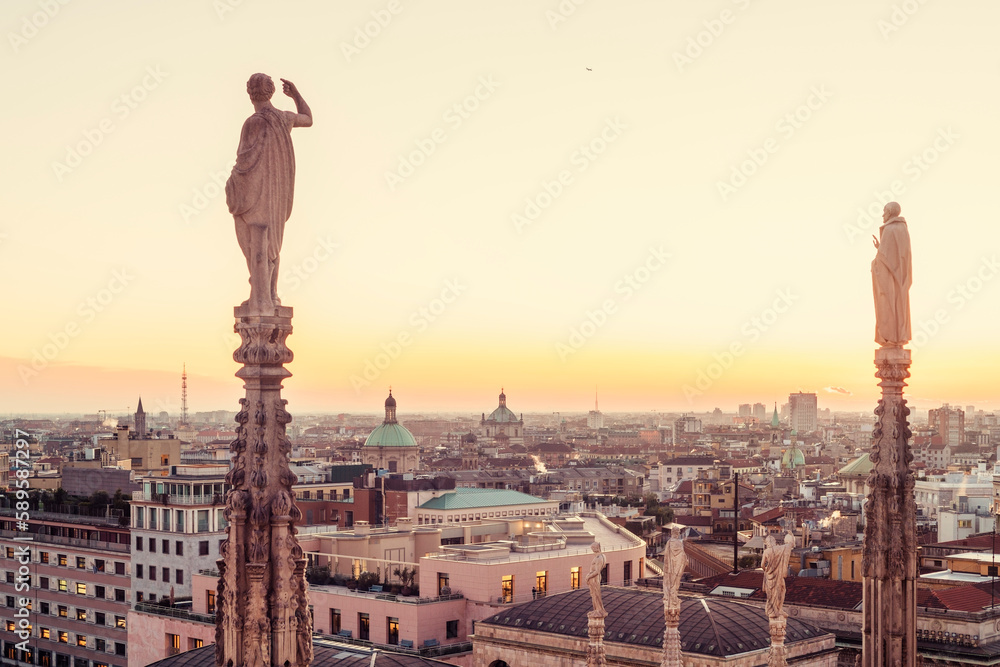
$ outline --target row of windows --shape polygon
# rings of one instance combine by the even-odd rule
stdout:
[[[151,530],[160,530],[178,532],[185,532],[185,514],[188,510],[175,510],[172,514],[170,509],[157,510],[151,507],[136,506],[133,510],[133,524],[135,528],[145,528]],[[194,510],[195,532],[211,532],[210,517],[210,510]],[[222,509],[216,509],[216,530],[225,530],[227,523]],[[173,515],[173,526],[170,524]]]
[[[72,633],[62,630],[45,627],[40,627],[38,637],[59,643],[67,644],[71,643],[81,647],[92,648],[102,652],[107,652],[111,644],[103,638],[93,638],[92,643],[86,634]],[[114,654],[121,656],[127,656],[126,644],[122,642],[113,642]]]
[[[157,540],[154,538],[145,539],[141,536],[135,536],[135,549],[138,551],[147,551],[152,554],[157,552]],[[198,542],[199,550],[199,555],[204,556],[210,554],[210,544],[209,540],[203,540]],[[160,549],[161,553],[170,555],[170,541],[163,538],[160,542]],[[175,541],[174,546],[174,555],[180,556],[184,556],[184,545],[182,541]]]
[[[480,520],[491,518],[537,516],[543,516],[558,513],[558,508],[537,508],[526,510],[509,510],[472,513],[468,514],[457,514],[444,516],[439,516],[423,514],[418,514],[418,524],[438,524],[448,522]]]
[[[69,581],[65,579],[58,578],[51,581],[48,576],[37,576],[37,587],[42,590],[48,590],[80,595],[91,595],[99,599],[108,599],[108,587],[102,585],[90,584],[80,581]],[[114,588],[113,599],[122,602],[127,601],[126,589]],[[6,579],[8,583],[13,582],[12,573],[8,571]],[[9,595],[7,599],[14,599]],[[6,606],[13,606],[13,603]]]
[[[157,581],[157,567],[150,565],[146,571],[149,581]],[[162,567],[160,570],[161,580],[166,583],[170,583],[170,568]],[[181,569],[175,569],[175,584],[184,584],[184,571]],[[136,578],[140,579],[144,579],[144,566],[141,564],[135,564]]]
[[[386,643],[390,645],[400,645],[400,632],[399,619],[395,617],[386,617]],[[348,636],[352,635],[352,631],[342,627],[342,614],[340,609],[330,609],[330,634],[336,635],[341,634]],[[370,641],[370,617],[369,613],[358,612],[357,616],[358,620],[357,627],[358,639]],[[457,619],[446,621],[446,639],[458,638],[459,621]]]
[[[181,644],[181,639],[179,635],[171,633],[166,633],[166,648],[169,656],[180,652]],[[198,638],[189,638],[187,644],[187,650],[201,648],[204,644],[203,640]]]
[[[63,618],[70,618],[69,606],[64,605],[54,605],[46,601],[39,601],[39,614],[43,616],[53,615]],[[85,622],[89,620],[89,614],[87,608],[75,607],[73,613],[73,619]],[[108,615],[104,612],[94,611],[93,622],[99,626],[108,626]],[[113,615],[113,627],[126,629],[126,616]],[[15,601],[14,596],[6,596],[5,605],[10,608],[14,607]],[[29,611],[33,611],[33,601],[29,600],[27,607]],[[7,622],[9,630],[12,621]]]
[[[174,555],[184,556],[184,543],[181,541],[175,541],[174,548]],[[148,544],[148,551],[151,553],[157,553],[157,540],[154,538],[149,538],[145,543]],[[170,554],[170,540],[162,539],[160,549],[161,553],[168,555]],[[135,541],[137,551],[144,551],[144,537],[136,536]]]
[[[78,569],[87,569],[93,572],[113,573],[119,575],[127,575],[127,563],[118,561],[110,561],[95,558],[88,566],[87,557],[81,556],[72,557],[66,554],[55,553],[44,551],[38,551],[36,563],[49,564],[65,567],[74,567]],[[6,547],[3,552],[6,558],[15,560],[15,547]]]
[[[67,655],[53,652],[46,649],[38,649],[36,654],[36,650],[33,646],[27,650],[18,650],[15,642],[5,640],[3,654],[6,659],[13,661],[17,660],[23,663],[36,664],[42,667],[120,667],[100,660],[91,661],[87,658],[79,657],[73,658]],[[116,644],[116,655],[126,655],[123,653],[118,653]]]

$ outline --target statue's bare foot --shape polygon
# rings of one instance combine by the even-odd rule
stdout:
[[[272,294],[271,300],[272,300],[274,306],[280,306],[281,304],[281,300],[275,295],[277,294]]]
[[[249,305],[249,299],[246,300],[241,303],[241,307],[245,307]]]

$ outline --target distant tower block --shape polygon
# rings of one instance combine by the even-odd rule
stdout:
[[[183,427],[188,425],[187,396],[187,386],[186,363],[183,366],[182,376],[181,415],[181,419],[180,423]]]

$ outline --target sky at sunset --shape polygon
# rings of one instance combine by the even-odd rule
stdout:
[[[952,403],[999,410],[997,333],[1000,322],[1000,225],[988,199],[999,172],[1000,4],[865,0],[813,4],[793,0],[641,1],[634,0],[366,1],[174,0],[168,3],[4,0],[0,54],[7,90],[0,246],[5,332],[0,343],[0,413],[125,411],[141,395],[147,411],[179,412],[181,368],[188,365],[190,410],[237,409],[242,387],[235,374],[232,308],[248,297],[247,270],[222,191],[250,105],[244,83],[256,71],[275,77],[277,107],[295,109],[277,78],[293,80],[312,109],[314,126],[292,130],[297,164],[294,208],[285,228],[278,295],[295,311],[289,346],[295,353],[283,394],[293,413],[376,411],[392,385],[400,412],[441,410],[491,411],[502,385],[515,412],[587,411],[597,389],[604,411],[735,411],[738,403],[782,403],[795,391],[818,392],[820,409],[871,411],[877,398],[870,261],[883,203],[899,200],[913,240],[913,363],[907,396],[920,409]]]

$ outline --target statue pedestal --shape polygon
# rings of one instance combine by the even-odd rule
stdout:
[[[681,642],[679,630],[680,610],[680,606],[673,606],[665,600],[664,605],[665,626],[664,643],[664,651],[661,663],[661,667],[682,667],[683,664],[681,650]]]
[[[312,660],[311,624],[304,575],[305,556],[295,537],[295,524],[301,517],[291,488],[297,477],[289,470],[288,455],[292,447],[284,431],[291,418],[280,395],[283,380],[292,374],[283,367],[293,356],[284,341],[291,332],[292,308],[270,306],[263,309],[252,303],[235,308],[235,330],[242,340],[233,357],[242,366],[236,375],[244,381],[245,397],[241,399],[236,439],[230,444],[234,462],[225,480],[232,486],[226,497],[227,537],[220,552],[216,641],[216,665],[275,666],[306,667]]]
[[[917,660],[916,624],[916,506],[913,490],[915,481],[911,466],[910,432],[907,419],[910,412],[902,395],[905,379],[909,377],[910,351],[900,347],[882,347],[876,351],[875,360],[882,396],[875,411],[877,418],[870,455],[873,466],[868,481],[870,489],[865,508],[865,535],[863,549],[863,634],[862,667],[879,667],[883,665],[915,667]]]
[[[588,633],[589,641],[587,651],[587,667],[605,667],[607,663],[603,640],[605,632],[605,622],[606,612],[594,611],[588,612]]]
[[[769,619],[770,638],[771,642],[769,653],[769,658],[768,667],[786,667],[786,652],[784,644],[786,629],[786,619],[783,617],[776,619]]]

